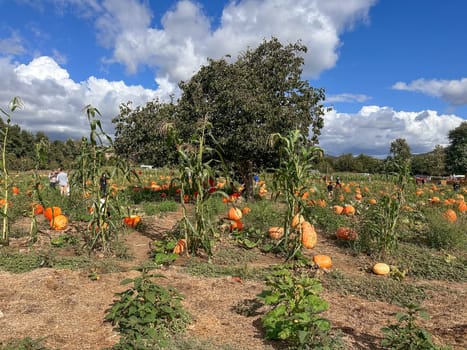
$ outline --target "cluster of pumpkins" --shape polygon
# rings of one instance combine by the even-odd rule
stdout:
[[[35,215],[43,215],[49,222],[51,229],[56,230],[63,230],[67,228],[68,224],[68,217],[62,213],[61,208],[53,206],[45,208],[40,204],[34,204],[34,211]]]

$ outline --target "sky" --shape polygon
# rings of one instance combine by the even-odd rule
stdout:
[[[12,97],[19,96],[25,105],[11,114],[13,123],[32,133],[43,132],[52,140],[78,139],[89,135],[90,129],[84,110],[84,106],[91,105],[100,110],[103,129],[112,136],[114,131],[113,118],[118,115],[120,104],[129,102],[135,108],[155,99],[166,101],[179,95],[178,82],[189,80],[209,59],[219,59],[230,55],[233,60],[248,49],[255,49],[262,41],[277,37],[283,45],[300,41],[309,49],[304,57],[302,78],[316,88],[323,88],[326,93],[325,105],[332,108],[326,113],[319,144],[327,155],[363,154],[384,159],[388,155],[391,142],[400,138],[407,140],[413,154],[429,152],[437,145],[449,145],[448,133],[467,120],[467,48],[465,41],[467,30],[467,0],[129,0],[0,0],[0,108],[7,112]]]

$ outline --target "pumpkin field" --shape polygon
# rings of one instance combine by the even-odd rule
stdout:
[[[291,173],[261,173],[252,188],[253,197],[247,200],[242,184],[224,177],[202,177],[203,172],[192,171],[188,179],[180,169],[141,170],[135,167],[122,175],[106,167],[110,175],[106,194],[101,193],[95,176],[83,177],[78,168],[69,171],[71,188],[69,196],[61,196],[58,189],[49,187],[47,172],[9,173],[7,199],[2,201],[2,209],[7,209],[8,241],[0,250],[0,349],[403,349],[463,349],[467,348],[466,265],[467,217],[466,186],[454,191],[452,186],[432,183],[417,185],[410,177],[396,178],[375,175],[370,180],[357,174],[340,174],[341,184],[328,193],[329,176],[306,173],[293,183]],[[104,194],[106,202],[98,201]]]

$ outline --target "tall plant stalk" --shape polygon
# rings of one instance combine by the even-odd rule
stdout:
[[[9,108],[10,112],[7,112],[0,108],[0,113],[6,117],[6,122],[5,129],[0,131],[3,135],[2,146],[2,172],[1,176],[3,181],[2,184],[2,191],[4,194],[4,204],[2,213],[3,219],[2,234],[2,238],[0,242],[3,245],[9,245],[9,229],[8,204],[9,200],[10,184],[8,170],[7,160],[6,156],[7,152],[8,135],[11,121],[11,112],[13,112],[17,109],[23,109],[23,103],[19,97],[15,97],[10,101]]]
[[[295,257],[301,248],[301,228],[295,229],[291,227],[292,218],[296,215],[303,215],[305,204],[301,198],[308,189],[308,184],[313,166],[313,160],[322,154],[322,149],[316,146],[310,146],[305,136],[299,130],[295,130],[284,136],[276,133],[271,135],[270,144],[280,144],[280,160],[279,167],[275,170],[273,178],[273,187],[277,198],[279,194],[283,195],[287,208],[284,220],[284,235],[278,244],[282,248],[285,253],[286,261]],[[290,234],[298,230],[298,234]]]

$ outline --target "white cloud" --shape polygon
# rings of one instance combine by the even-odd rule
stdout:
[[[12,114],[12,124],[18,124],[22,129],[34,132],[43,131],[52,139],[80,138],[89,134],[89,126],[83,109],[86,105],[90,104],[98,108],[102,115],[101,120],[104,130],[109,133],[113,133],[113,125],[111,121],[119,112],[120,103],[131,101],[137,106],[157,98],[163,98],[158,91],[146,89],[141,86],[128,86],[123,81],[111,82],[93,77],[81,82],[73,81],[66,70],[50,57],[43,56],[37,58],[26,64],[16,65],[6,58],[0,59],[0,73],[2,80],[7,83],[0,91],[0,105],[5,109],[13,96],[17,96],[20,90],[25,109],[16,111]]]
[[[453,105],[467,105],[467,78],[463,78],[459,80],[433,80],[419,79],[409,83],[401,82],[397,82],[391,87],[396,90],[414,91],[426,94],[430,96],[438,97]]]
[[[357,102],[362,103],[372,98],[368,96],[363,94],[362,94],[341,93],[343,94],[331,95],[326,96],[326,101],[330,103],[341,102],[349,102],[347,103]]]
[[[325,115],[325,124],[320,137],[320,146],[324,149],[326,154],[335,155],[340,155],[344,153],[351,153],[355,155],[364,154],[382,158],[388,155],[391,142],[399,138],[405,139],[409,145],[413,154],[429,152],[437,145],[445,146],[449,143],[448,136],[449,131],[460,125],[464,120],[458,116],[442,114],[429,110],[416,112],[396,111],[389,107],[373,106],[365,106],[356,114],[339,113],[333,110]]]
[[[189,79],[208,58],[220,58],[227,54],[235,56],[249,47],[253,48],[274,36],[284,43],[294,43],[300,40],[308,49],[305,59],[304,76],[308,78],[317,77],[324,70],[332,68],[336,64],[340,45],[339,35],[359,21],[366,21],[369,9],[376,0],[350,0],[343,3],[341,0],[329,0],[325,1],[309,0],[284,1],[280,0],[256,0],[232,1],[224,8],[218,28],[211,28],[210,19],[203,13],[201,5],[193,1],[185,0],[179,1],[175,7],[163,16],[160,29],[151,24],[152,13],[147,6],[134,0],[105,0],[103,10],[96,22],[99,41],[106,47],[114,49],[111,61],[124,64],[129,72],[135,72],[141,64],[157,69],[155,80],[163,79],[166,83],[170,82],[175,87],[179,81]]]
[[[13,33],[10,37],[2,38],[0,36],[0,54],[5,55],[17,55],[21,54],[25,52],[25,48],[23,46],[22,41],[20,37],[17,33]]]

